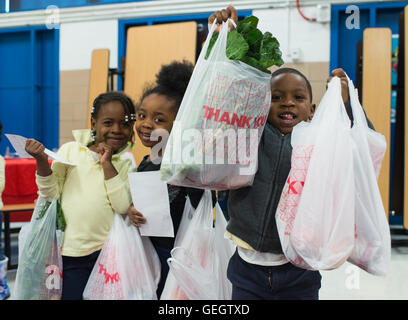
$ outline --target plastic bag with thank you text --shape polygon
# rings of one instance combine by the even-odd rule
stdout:
[[[257,156],[258,144],[268,115],[270,104],[270,81],[271,75],[240,61],[227,59],[226,48],[228,29],[228,22],[223,22],[218,38],[206,60],[205,55],[215,28],[216,24],[212,25],[195,67],[167,143],[161,165],[161,178],[170,184],[207,189],[215,189],[219,190],[232,189],[252,185],[257,168]]]

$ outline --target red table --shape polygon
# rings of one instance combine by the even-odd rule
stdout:
[[[5,187],[1,197],[4,205],[12,204],[33,203],[38,196],[38,189],[35,181],[36,163],[35,159],[31,158],[27,159],[11,159],[5,158]],[[10,222],[15,222],[30,221],[32,212],[14,212],[10,217]],[[52,160],[49,160],[51,165]]]
[[[35,181],[36,163],[35,159],[13,159],[5,158],[5,187],[2,194],[2,199],[4,206],[2,209],[4,224],[5,254],[9,257],[8,266],[9,269],[13,269],[17,267],[17,264],[11,264],[11,245],[10,234],[19,232],[20,228],[10,228],[10,222],[29,222],[31,219],[34,200],[38,197],[38,189]],[[13,211],[20,204],[26,204],[17,210],[19,211]],[[49,160],[51,165],[52,160]]]

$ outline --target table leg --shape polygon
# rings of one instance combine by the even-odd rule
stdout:
[[[10,213],[8,212],[3,212],[4,220],[4,236],[5,250],[5,254],[8,258],[8,267],[10,267],[11,263],[11,254],[10,235]]]

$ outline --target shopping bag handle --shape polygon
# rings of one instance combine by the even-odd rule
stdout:
[[[209,61],[215,54],[218,59],[228,60],[226,53],[227,42],[227,38],[229,30],[229,21],[236,29],[236,25],[233,20],[229,18],[226,22],[223,22],[220,29],[218,38],[216,40],[208,57]],[[217,25],[216,22],[213,22],[206,40],[202,50],[203,53],[206,54],[209,44],[214,32]]]
[[[237,25],[230,17],[227,21],[227,23],[231,22],[235,29],[237,26]]]
[[[357,126],[361,126],[365,128],[370,129],[367,123],[365,114],[361,105],[359,101],[357,88],[355,88],[352,80],[346,75],[348,82],[350,103],[353,116],[353,125]]]
[[[212,24],[208,24],[209,34],[211,33],[212,34],[214,33],[214,29],[215,31],[217,24],[215,19],[214,22]],[[231,18],[228,18],[226,22],[229,26],[229,22],[231,22],[231,23],[236,29],[237,25]],[[225,23],[224,21],[223,23]]]

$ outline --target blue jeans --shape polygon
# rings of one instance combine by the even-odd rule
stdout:
[[[92,271],[100,252],[100,250],[89,255],[81,257],[76,257],[62,256],[63,264],[63,273],[62,300],[82,300],[82,295],[90,275]]]
[[[312,271],[299,268],[289,263],[278,266],[261,266],[248,263],[242,259],[236,251],[229,261],[227,276],[232,284],[232,300],[318,300],[318,293],[321,286],[321,274],[317,271]]]

